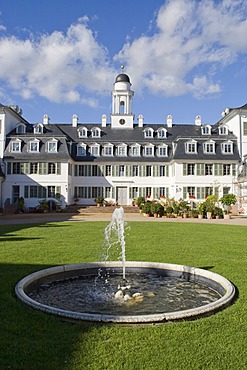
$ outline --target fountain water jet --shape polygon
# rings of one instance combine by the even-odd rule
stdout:
[[[235,291],[234,286],[225,278],[217,274],[201,269],[188,266],[147,262],[126,262],[125,253],[124,226],[124,213],[123,208],[117,208],[113,213],[111,221],[105,230],[106,246],[107,250],[106,257],[106,262],[96,262],[59,266],[39,271],[24,278],[17,284],[15,289],[17,297],[34,308],[63,317],[79,320],[120,323],[140,323],[161,322],[185,319],[192,319],[214,313],[230,304],[234,297]],[[116,299],[116,295],[123,298],[126,285],[122,285],[116,294],[117,278],[122,274],[124,282],[127,272],[135,289],[143,288],[141,294],[137,291],[131,294],[130,299]],[[121,244],[121,261],[108,261],[110,247]],[[94,291],[94,282],[99,270],[110,273],[106,286],[98,283]],[[117,236],[117,241],[112,242],[112,232]]]

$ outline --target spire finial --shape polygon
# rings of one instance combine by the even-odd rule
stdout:
[[[121,65],[121,72],[124,73],[125,66],[123,65]]]

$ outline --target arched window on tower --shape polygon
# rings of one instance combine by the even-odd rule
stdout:
[[[125,105],[124,101],[121,101],[120,104],[120,112],[118,113],[122,114],[125,114]]]

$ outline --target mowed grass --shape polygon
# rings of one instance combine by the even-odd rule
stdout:
[[[137,222],[128,223],[129,228],[126,234],[126,254],[127,260],[155,261],[190,265],[208,269],[223,275],[236,285],[238,293],[237,298],[233,305],[215,315],[197,320],[155,325],[147,325],[125,326],[92,324],[84,322],[70,322],[32,309],[22,303],[15,297],[14,288],[17,282],[26,275],[43,268],[61,264],[94,261],[99,261],[106,222],[72,222],[31,225],[0,226],[0,369],[47,370],[75,369],[86,370],[134,370],[219,369],[242,370],[247,369],[247,281],[246,276],[247,266],[246,247],[247,227],[234,226],[173,223]]]

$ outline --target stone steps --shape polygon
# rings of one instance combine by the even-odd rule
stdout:
[[[114,213],[113,212],[116,207],[114,206],[104,206],[100,207],[96,206],[81,206],[78,205],[74,206],[69,206],[64,210],[62,211],[69,213],[86,214],[90,213],[97,214]],[[139,208],[134,206],[123,206],[125,214],[126,213],[132,213],[139,214]]]

